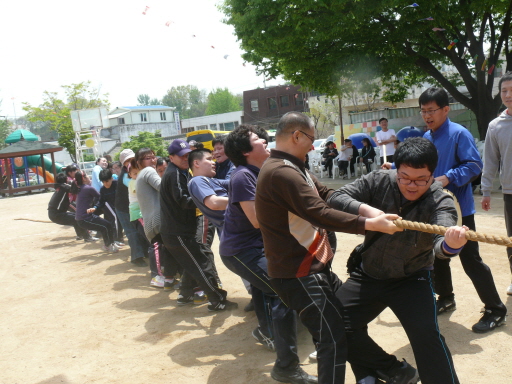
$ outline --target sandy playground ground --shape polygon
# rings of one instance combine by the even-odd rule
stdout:
[[[269,373],[276,356],[256,343],[250,334],[256,324],[255,312],[245,313],[243,309],[250,299],[239,278],[226,269],[219,259],[217,265],[220,276],[231,300],[239,303],[239,310],[223,313],[208,313],[206,305],[179,307],[175,305],[177,292],[169,293],[149,286],[150,274],[146,268],[135,268],[129,261],[129,249],[111,255],[100,251],[100,245],[76,241],[73,228],[47,223],[47,204],[51,193],[39,194],[0,199],[1,282],[0,291],[0,384],[24,384],[147,383],[156,384],[185,383],[189,384],[272,383]],[[474,334],[470,328],[479,318],[482,305],[468,277],[464,274],[459,260],[453,260],[452,265],[458,310],[439,317],[440,327],[450,347],[461,383],[468,384],[495,383],[512,383],[512,326],[503,326],[488,334]],[[370,326],[370,333],[384,349],[416,365],[405,334],[393,313],[387,309]],[[482,244],[481,255],[492,270],[498,291],[512,313],[512,297],[504,294],[511,280],[505,249],[499,246]],[[480,208],[476,217],[477,229],[484,233],[505,235],[501,193],[494,193],[493,198],[493,212],[483,214]],[[338,234],[338,250],[335,257],[334,269],[344,281],[347,277],[345,266],[347,255],[363,238],[353,235]],[[308,356],[314,349],[307,331],[300,327],[299,353],[305,370],[312,374],[316,373],[316,363],[309,363]],[[354,383],[352,372],[347,369],[347,383]],[[217,256],[218,241],[216,237],[213,249]]]

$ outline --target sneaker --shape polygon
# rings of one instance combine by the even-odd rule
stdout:
[[[409,364],[404,359],[400,367],[395,368],[386,373],[382,371],[377,370],[379,377],[384,380],[386,384],[415,384],[419,382],[419,376],[417,370]]]
[[[126,245],[122,242],[116,241],[113,243],[118,247],[123,247]]]
[[[283,370],[274,365],[274,366],[271,372],[271,377],[275,380],[280,382],[296,384],[314,384],[318,383],[318,377],[307,374],[298,364],[294,369],[290,370]]]
[[[131,261],[131,263],[138,267],[146,267],[149,265],[142,259],[144,258],[136,258],[135,260]]]
[[[507,295],[512,295],[512,283],[507,289]]]
[[[254,311],[254,303],[252,299],[251,299],[249,303],[244,307],[244,311],[247,312]]]
[[[84,237],[80,236],[76,236],[76,239],[77,241],[84,240]]]
[[[202,290],[194,293],[193,300],[195,305],[200,305],[205,303],[208,302],[208,299],[206,294]]]
[[[190,304],[194,303],[194,296],[192,295],[188,296],[184,296],[181,294],[179,294],[177,300],[177,305],[183,305]]]
[[[446,298],[443,299],[441,298],[436,301],[437,315],[439,315],[443,313],[452,311],[456,310],[456,303],[454,299],[450,299]]]
[[[164,283],[164,290],[167,291],[171,291],[176,290],[180,288],[181,283],[178,279],[172,278],[165,278]]]
[[[312,360],[316,361],[317,359],[317,351],[312,352],[309,356],[309,359]]]
[[[257,328],[252,331],[252,336],[261,344],[267,349],[274,352],[275,350],[274,340],[271,338],[264,335],[259,328],[258,326]]]
[[[227,300],[224,300],[220,302],[209,302],[208,309],[210,311],[216,311],[231,310],[238,309],[238,305],[236,302],[232,302]]]
[[[115,253],[119,252],[119,249],[113,244],[112,244],[108,246],[103,245],[101,249],[109,253]]]
[[[86,242],[95,242],[99,240],[99,238],[91,236],[87,237],[82,239]],[[78,236],[77,239],[78,241]]]
[[[506,322],[506,315],[499,315],[489,309],[485,309],[481,318],[478,323],[474,324],[472,328],[473,332],[478,333],[485,333],[490,331],[502,325]]]
[[[153,286],[159,288],[163,288],[164,286],[164,277],[159,275],[153,277],[150,282],[150,286]]]

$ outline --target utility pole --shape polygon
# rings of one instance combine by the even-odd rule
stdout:
[[[338,96],[339,106],[339,120],[340,124],[341,140],[341,146],[344,142],[344,134],[343,127],[342,108],[342,97],[341,92]]]

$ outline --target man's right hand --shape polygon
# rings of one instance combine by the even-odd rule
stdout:
[[[489,196],[484,196],[483,198],[482,196],[481,205],[483,210],[488,211],[491,209],[491,197]]]
[[[388,234],[393,234],[399,231],[403,231],[403,229],[396,226],[392,221],[401,217],[395,214],[385,214],[372,218],[366,219],[365,225],[365,229],[368,230],[382,232]]]
[[[392,163],[388,162],[387,162],[383,164],[382,163],[381,169],[386,169],[388,170],[392,168]]]

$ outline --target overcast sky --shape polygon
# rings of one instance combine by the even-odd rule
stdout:
[[[218,0],[90,0],[86,1],[66,0],[1,0],[0,5],[1,22],[0,27],[2,58],[0,65],[0,114],[11,117],[23,115],[22,101],[37,106],[42,102],[42,95],[45,90],[61,92],[60,86],[90,80],[94,86],[101,87],[102,93],[108,93],[111,107],[137,105],[137,95],[144,93],[160,99],[171,86],[191,84],[208,91],[218,87],[227,87],[235,93],[263,86],[263,76],[256,76],[254,67],[248,64],[244,68],[240,50],[232,27],[222,23],[223,14],[217,10]],[[270,80],[267,85],[283,84],[283,80]]]

